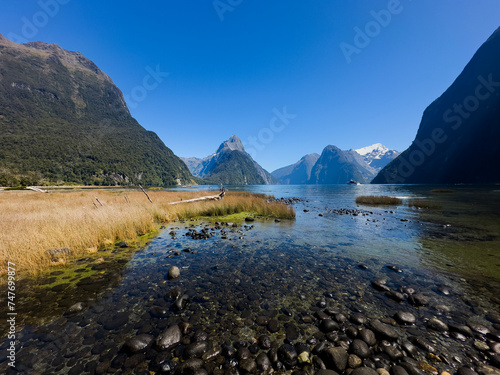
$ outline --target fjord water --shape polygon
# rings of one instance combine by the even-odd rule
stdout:
[[[27,372],[58,373],[101,367],[153,369],[161,354],[150,353],[142,357],[129,357],[121,352],[124,341],[144,332],[156,337],[169,325],[183,322],[207,333],[212,346],[244,340],[250,342],[264,333],[281,344],[288,335],[289,322],[296,322],[299,327],[298,339],[304,341],[318,332],[316,324],[304,324],[306,316],[325,306],[335,309],[347,315],[361,311],[369,317],[390,318],[397,310],[412,309],[419,321],[411,335],[427,335],[423,321],[436,315],[455,321],[470,321],[491,326],[484,316],[500,309],[500,191],[498,187],[446,186],[454,192],[442,193],[432,192],[435,186],[344,185],[261,186],[226,186],[229,191],[247,191],[272,195],[278,198],[298,197],[302,200],[295,203],[296,219],[276,221],[263,218],[248,223],[238,222],[236,226],[218,225],[212,219],[171,223],[144,248],[130,256],[128,263],[120,258],[117,266],[81,262],[80,267],[62,287],[56,273],[40,288],[26,286],[20,313],[18,364]],[[413,308],[405,301],[395,301],[372,287],[371,281],[384,277],[387,286],[394,290],[407,286],[427,296],[431,302],[428,308]],[[400,197],[404,203],[397,207],[377,207],[357,206],[354,199],[360,195],[387,195]],[[472,344],[434,335],[432,341],[442,351],[463,359],[465,350]],[[165,296],[178,286],[191,302],[181,309]],[[411,197],[429,201],[431,209],[412,209],[406,204]],[[75,302],[85,302],[86,309],[74,315],[62,315]],[[178,280],[167,280],[169,266],[179,266],[181,275]],[[193,230],[199,233],[204,229],[215,234],[207,239],[193,239]],[[3,341],[0,349],[5,350],[7,340]],[[199,190],[218,188],[199,186]]]

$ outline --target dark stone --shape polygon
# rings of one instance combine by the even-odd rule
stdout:
[[[391,291],[393,290],[386,292],[386,296],[393,300],[397,302],[401,302],[405,301],[405,297],[403,294],[396,291]]]
[[[421,294],[413,294],[408,297],[408,302],[412,305],[418,307],[428,306],[429,304],[429,298]]]
[[[410,336],[410,341],[415,345],[423,350],[428,352],[430,353],[434,353],[437,351],[436,350],[428,341],[421,337],[413,336],[411,338]]]
[[[126,312],[120,312],[115,315],[111,318],[104,321],[103,324],[104,328],[108,330],[114,330],[119,328],[128,323],[129,318],[129,314]]]
[[[192,375],[197,374],[199,370],[203,367],[203,360],[197,358],[193,358],[187,360],[179,365],[175,373],[181,375]]]
[[[299,337],[299,331],[296,325],[294,324],[290,324],[286,329],[286,339],[290,341],[294,341],[298,339]]]
[[[486,319],[487,319],[493,323],[498,324],[500,324],[500,314],[492,313],[490,313],[486,315]]]
[[[339,375],[338,373],[332,370],[326,369],[321,369],[315,373],[317,374],[315,375]]]
[[[403,357],[404,355],[397,347],[390,345],[384,347],[384,352],[394,361],[398,359]]]
[[[247,222],[253,222],[255,219],[252,217],[246,217],[245,220]]]
[[[450,331],[453,332],[457,332],[466,337],[473,337],[473,333],[469,326],[464,325],[450,324],[448,326]]]
[[[480,334],[485,335],[491,331],[486,327],[485,326],[478,323],[470,322],[467,323],[467,324],[472,330],[473,331]]]
[[[344,348],[340,347],[335,347],[331,348],[327,348],[321,351],[320,356],[324,362],[327,368],[342,373],[346,368],[348,360],[348,353]]]
[[[152,306],[149,311],[150,315],[153,317],[160,318],[164,318],[168,316],[168,310],[162,307],[158,306]]]
[[[159,349],[164,350],[170,348],[175,345],[179,343],[181,339],[181,333],[180,329],[178,325],[173,325],[167,329],[157,337],[156,341],[156,345]]]
[[[391,327],[377,320],[372,320],[369,325],[372,330],[383,339],[392,340],[396,340],[400,337],[399,336],[396,330],[395,330]]]
[[[278,350],[278,359],[288,368],[292,368],[297,362],[297,353],[295,349],[292,345],[288,344],[283,344]]]
[[[355,339],[351,344],[350,348],[351,352],[361,358],[365,358],[369,357],[371,353],[370,349],[367,344],[363,341],[359,339]]]
[[[274,333],[278,332],[280,328],[280,326],[279,321],[275,319],[271,319],[268,324],[267,327],[269,331],[269,332]]]
[[[236,356],[239,361],[243,360],[244,359],[250,358],[252,354],[248,348],[242,346],[240,347],[239,347],[236,353]]]
[[[367,322],[367,318],[364,315],[360,313],[356,313],[350,316],[350,321],[355,324],[360,325],[362,325],[366,323]]]
[[[150,335],[146,334],[140,334],[126,341],[123,348],[126,352],[130,354],[134,354],[145,351],[150,347],[154,339],[154,337]]]
[[[269,358],[266,354],[262,352],[257,357],[255,361],[257,366],[258,371],[262,373],[263,372],[265,372],[269,370],[271,366],[271,362]]]
[[[269,350],[268,355],[269,358],[271,362],[271,363],[275,364],[274,363],[278,362],[278,352],[277,348],[273,348]]]
[[[414,345],[408,341],[403,341],[403,343],[401,345],[402,347],[406,352],[408,356],[413,358],[417,356],[418,352],[418,351],[415,345]]]
[[[465,366],[458,368],[456,375],[478,375],[477,372],[476,372],[470,368]]]
[[[383,278],[377,278],[371,282],[372,287],[376,290],[379,291],[387,292],[391,290],[390,289],[389,287],[385,285],[387,281],[387,279]]]
[[[190,301],[190,300],[189,296],[185,295],[182,295],[182,296],[176,299],[172,307],[174,311],[181,311],[185,309],[188,305]]]
[[[323,319],[320,324],[319,327],[319,328],[322,332],[326,333],[334,331],[338,331],[340,328],[338,324],[334,321],[330,319]]]
[[[396,365],[392,367],[390,372],[391,374],[392,375],[409,375],[407,371],[401,366],[397,365]]]
[[[265,335],[261,335],[258,339],[258,341],[257,341],[260,348],[266,350],[270,348],[271,346],[271,340],[269,336]]]
[[[359,331],[359,338],[364,341],[364,342],[370,346],[374,346],[377,342],[374,332],[369,329],[364,328]]]
[[[399,311],[394,315],[394,319],[399,323],[405,325],[411,325],[415,324],[416,320],[416,318],[413,314],[409,312]]]
[[[130,246],[127,243],[122,241],[123,242],[119,242],[114,246],[121,248],[127,248]]]
[[[243,374],[248,374],[253,373],[255,372],[257,368],[257,364],[256,361],[250,358],[240,360],[239,367]]]
[[[423,371],[418,367],[418,363],[414,363],[402,362],[399,364],[406,370],[409,375],[427,375],[427,373]]]
[[[208,342],[206,341],[198,341],[200,342],[195,342],[190,344],[185,348],[183,356],[188,359],[193,358],[198,358],[202,357],[205,352],[207,351],[208,347]]]
[[[378,375],[377,371],[374,370],[374,369],[367,367],[361,367],[354,369],[351,375]]]
[[[428,321],[427,320],[426,327],[429,329],[431,329],[438,332],[445,332],[449,330],[448,325],[436,318],[433,318]]]
[[[359,332],[358,329],[352,326],[346,329],[346,334],[349,338],[354,339],[357,337]]]

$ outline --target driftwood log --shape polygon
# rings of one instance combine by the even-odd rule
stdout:
[[[201,201],[220,200],[224,197],[225,193],[225,191],[223,191],[217,195],[207,196],[196,198],[174,202],[169,203],[169,205],[174,205],[184,203],[188,203]]]

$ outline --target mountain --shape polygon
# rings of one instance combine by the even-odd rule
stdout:
[[[355,151],[351,150],[347,151],[343,151],[332,145],[325,147],[325,148],[317,161],[311,171],[311,176],[307,183],[312,184],[344,184],[352,179],[358,182],[365,183],[370,182],[377,172],[366,163],[362,156]]]
[[[204,179],[210,183],[219,184],[221,183],[231,185],[256,184],[275,184],[279,182],[266,171],[256,162],[252,158],[245,150],[241,140],[234,134],[230,139],[222,143],[214,154],[202,159],[196,158],[182,158],[190,170],[193,175]]]
[[[315,164],[321,155],[314,153],[303,156],[299,161],[294,164],[284,167],[277,169],[270,174],[277,179],[281,184],[303,184],[307,183],[310,178],[312,169]]]
[[[52,183],[65,183],[108,185],[122,184],[171,185],[193,181],[193,177],[184,163],[168,149],[156,134],[145,129],[131,117],[122,93],[108,76],[91,61],[78,52],[67,51],[55,44],[36,42],[19,45],[0,36],[0,186],[8,185]]]
[[[500,183],[500,27],[492,35],[478,50],[461,73],[448,89],[425,110],[415,139],[408,149],[383,169],[374,179],[372,183],[417,183],[440,184],[463,183]]]
[[[394,150],[389,149],[380,143],[376,143],[376,144],[355,150],[359,154],[363,157],[364,161],[378,172],[379,171],[398,156],[400,153]]]

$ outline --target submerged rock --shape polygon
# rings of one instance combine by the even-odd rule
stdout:
[[[169,269],[167,276],[167,279],[170,280],[176,279],[180,277],[180,269],[176,266],[171,266]]]
[[[127,353],[131,354],[135,354],[147,350],[151,345],[153,343],[154,337],[150,335],[146,334],[141,334],[126,341],[123,348]]]
[[[156,345],[160,350],[164,350],[172,347],[180,342],[182,336],[181,331],[178,325],[173,325],[167,329],[156,338]]]

